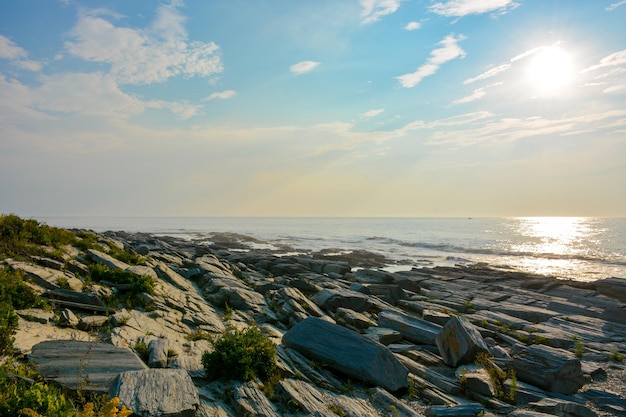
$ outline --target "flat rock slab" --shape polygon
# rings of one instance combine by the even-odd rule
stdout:
[[[584,385],[586,381],[581,368],[581,363],[571,352],[542,345],[532,345],[527,348],[514,357],[512,364],[519,380],[527,382],[543,389],[563,394],[570,394],[574,393]]]
[[[436,339],[442,328],[442,327],[436,324],[392,310],[385,310],[380,313],[378,317],[378,322],[379,326],[393,329],[401,333],[404,338],[412,342],[419,344],[432,345],[436,345]]]
[[[120,399],[120,403],[124,405],[136,415],[143,417],[194,417],[200,404],[198,392],[190,376],[185,370],[177,369],[148,369],[144,370],[122,372],[111,384],[109,395]]]
[[[71,390],[79,389],[91,392],[102,393],[108,392],[110,384],[116,376],[122,372],[134,370],[142,370],[148,368],[129,348],[117,347],[109,344],[69,340],[41,341],[32,348],[32,352],[29,356],[29,360],[35,363],[43,376],[46,380],[53,381]]]
[[[310,317],[300,322],[283,335],[283,344],[300,352],[309,358],[320,361],[334,369],[352,377],[381,386],[391,391],[396,391],[407,386],[408,371],[386,347],[348,329],[318,318]]]

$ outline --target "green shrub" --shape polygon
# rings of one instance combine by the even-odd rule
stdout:
[[[0,253],[6,256],[23,257],[30,255],[42,255],[47,252],[40,246],[51,246],[55,248],[71,243],[76,239],[72,232],[66,230],[48,226],[33,219],[24,219],[12,214],[7,215],[0,215]]]
[[[617,350],[612,350],[610,354],[610,357],[612,361],[619,362],[624,362],[624,355]]]
[[[246,329],[240,330],[230,328],[225,331],[222,336],[213,342],[214,352],[204,352],[202,361],[207,377],[212,380],[217,379],[227,380],[232,379],[244,381],[259,379],[263,381],[269,381],[276,372],[276,346],[267,336],[263,334],[257,326],[252,326]]]
[[[5,303],[0,302],[0,355],[10,354],[13,350],[13,343],[15,339],[13,336],[18,326],[18,318],[12,307]]]
[[[27,285],[23,281],[22,275],[8,268],[4,268],[0,270],[0,355],[10,353],[13,348],[14,334],[17,329],[18,323],[18,318],[14,311],[16,309],[22,309],[34,307],[44,307],[48,304],[41,298]]]
[[[156,281],[151,277],[147,275],[139,275],[127,270],[115,269],[109,267],[101,264],[89,264],[90,279],[96,282],[105,281],[115,284],[128,285],[128,288],[121,292],[124,296],[126,304],[130,307],[137,305],[147,307],[148,303],[140,296],[144,293],[153,294],[156,286]],[[115,304],[119,301],[115,299],[111,302]]]
[[[10,362],[0,366],[0,415],[5,416],[18,416],[20,411],[27,408],[47,417],[69,417],[75,414],[73,405],[63,393],[57,388],[42,381],[38,375],[25,366],[17,366]],[[34,379],[34,383],[31,386],[25,379],[15,378],[9,379],[8,375],[16,375]]]
[[[113,244],[109,244],[108,254],[113,257],[125,263],[133,265],[137,265],[141,264],[145,262],[145,258],[135,252],[128,251],[121,249]]]

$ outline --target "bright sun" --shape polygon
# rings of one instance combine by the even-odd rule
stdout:
[[[566,86],[572,81],[574,74],[573,64],[570,55],[558,46],[549,46],[541,49],[532,55],[528,70],[528,74],[529,80],[538,95],[553,95],[563,91]]]

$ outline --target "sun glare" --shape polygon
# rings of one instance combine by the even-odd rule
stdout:
[[[572,60],[568,53],[558,46],[545,47],[538,51],[532,56],[528,69],[528,74],[529,80],[538,95],[551,95],[556,94],[564,90],[573,79],[574,72]]]

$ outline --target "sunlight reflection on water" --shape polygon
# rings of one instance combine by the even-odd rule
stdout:
[[[518,261],[518,265],[526,269],[541,274],[558,274],[563,271],[574,271],[582,266],[581,257],[593,255],[592,249],[598,230],[593,225],[595,219],[580,217],[533,217],[529,218],[518,218],[515,233],[521,238],[521,242],[512,244],[512,248],[519,253],[524,253],[541,256],[524,257]]]

